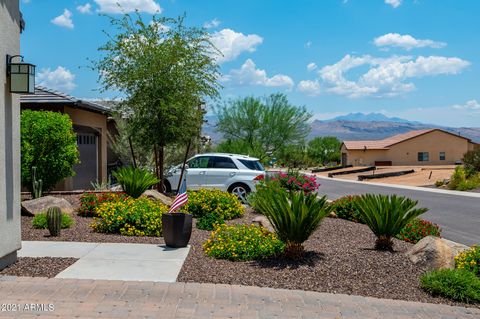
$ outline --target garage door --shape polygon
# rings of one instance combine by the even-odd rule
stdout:
[[[89,133],[77,133],[77,144],[79,152],[80,164],[75,165],[74,169],[77,175],[73,179],[73,183],[74,189],[91,189],[91,181],[96,181],[98,176],[98,148],[97,146],[98,142],[98,138],[95,134]]]

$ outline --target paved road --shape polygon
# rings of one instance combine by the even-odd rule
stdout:
[[[436,223],[442,227],[442,236],[451,240],[469,245],[480,244],[480,197],[469,197],[460,195],[446,194],[391,187],[386,187],[364,183],[354,183],[337,179],[319,178],[321,185],[319,192],[321,194],[325,194],[331,199],[335,199],[345,195],[362,194],[366,193],[385,194],[395,194],[409,197],[419,201],[419,206],[430,208],[429,212],[424,215],[425,219],[429,220]]]
[[[2,307],[0,318],[30,318],[34,317],[49,318],[185,318],[203,319],[224,318],[249,319],[272,318],[312,318],[335,319],[353,318],[372,319],[389,319],[462,318],[469,319],[480,318],[480,309],[439,305],[336,294],[229,285],[186,283],[164,283],[33,278],[24,277],[14,278],[4,278],[0,277],[0,298]]]

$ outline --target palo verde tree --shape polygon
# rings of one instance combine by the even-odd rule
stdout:
[[[292,106],[285,95],[279,93],[263,98],[247,97],[229,101],[216,109],[218,120],[216,127],[217,131],[223,134],[224,138],[230,142],[222,143],[223,147],[230,145],[234,145],[238,149],[248,150],[250,154],[258,157],[262,160],[277,152],[286,145],[301,143],[309,133],[310,129],[308,122],[311,116],[307,111],[305,107]]]
[[[219,85],[216,81],[220,74],[215,57],[218,52],[211,42],[205,29],[185,26],[184,17],[170,18],[153,16],[152,21],[147,24],[138,13],[134,16],[126,14],[119,18],[110,18],[112,26],[117,29],[117,33],[109,36],[107,43],[98,49],[104,54],[99,60],[93,62],[92,68],[99,72],[99,80],[104,91],[114,89],[123,93],[125,98],[117,110],[128,117],[129,131],[136,135],[134,139],[143,143],[142,147],[148,147],[153,151],[159,180],[163,183],[164,151],[166,146],[181,142],[185,144],[199,132],[204,112],[201,107],[205,99],[218,97]]]
[[[341,142],[338,138],[331,136],[326,136],[324,137],[316,137],[309,141],[307,150],[308,156],[314,163],[319,164],[325,164],[329,162],[339,162],[341,156],[340,154]]]

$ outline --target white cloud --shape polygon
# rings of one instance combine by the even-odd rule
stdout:
[[[83,14],[88,14],[92,13],[91,8],[92,8],[90,3],[85,3],[87,4],[77,6],[76,8],[77,10],[78,11]]]
[[[58,16],[51,20],[52,23],[59,26],[64,27],[71,29],[75,28],[73,22],[71,18],[72,17],[72,13],[67,9],[64,9],[64,11],[62,15]]]
[[[459,104],[451,106],[453,107],[453,108],[461,110],[480,110],[480,102],[474,99],[475,100],[470,100],[465,103],[466,104],[459,105]]]
[[[246,52],[254,52],[257,46],[263,42],[263,38],[255,34],[245,35],[242,33],[234,31],[230,29],[223,29],[223,30],[216,32],[211,35],[211,40],[214,45],[223,55],[223,56],[218,55],[217,60],[220,63],[231,61],[237,58],[241,53]]]
[[[213,19],[213,20],[205,22],[203,26],[205,27],[203,28],[211,29],[209,28],[214,28],[218,27],[221,23],[221,21],[216,18]]]
[[[247,59],[245,63],[238,69],[234,69],[230,71],[228,75],[225,75],[222,79],[223,82],[230,83],[241,86],[247,86],[251,85],[254,86],[277,87],[286,87],[290,89],[294,86],[294,82],[289,76],[280,74],[275,75],[271,77],[268,77],[265,70],[257,69],[255,63],[251,59]]]
[[[421,48],[425,47],[436,48],[442,48],[446,46],[446,43],[442,42],[439,42],[427,39],[416,39],[410,35],[401,35],[397,33],[389,33],[374,39],[374,44],[378,47],[398,47],[407,50],[411,50],[415,48]]]
[[[307,41],[304,46],[305,46],[305,48],[309,49],[312,45],[312,41]]]
[[[133,12],[136,10],[143,12],[152,14],[157,13],[161,13],[162,9],[158,3],[154,0],[94,0],[99,7],[99,12],[104,13],[108,13],[112,14]]]
[[[313,70],[317,69],[317,65],[316,64],[312,62],[313,63],[309,63],[307,66],[307,70],[309,71],[313,71]]]
[[[391,5],[393,8],[397,8],[401,5],[403,0],[384,0],[385,4]]]
[[[426,57],[422,56],[415,58],[408,56],[393,56],[389,58],[377,58],[367,55],[358,57],[354,56],[346,55],[343,59],[332,65],[325,66],[318,71],[320,78],[323,82],[327,92],[347,96],[352,98],[365,96],[386,97],[395,96],[415,89],[415,85],[407,80],[414,78],[418,78],[426,76],[445,75],[451,75],[460,73],[463,69],[470,65],[470,62],[454,57],[430,56]],[[368,66],[369,70],[357,78],[357,80],[347,80],[346,75],[350,70],[361,66]]]
[[[69,91],[73,90],[76,86],[75,82],[75,75],[65,68],[59,65],[53,72],[50,68],[43,68],[37,75],[36,81],[38,85],[44,86],[48,88],[55,89],[61,91]]]
[[[316,96],[320,94],[321,92],[320,84],[318,80],[313,81],[309,80],[303,80],[298,83],[297,87],[298,91],[299,91],[306,94],[310,96]]]

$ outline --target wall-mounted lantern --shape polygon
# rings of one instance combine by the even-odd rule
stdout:
[[[13,56],[7,55],[7,77],[10,77],[10,93],[35,94],[35,65],[28,63],[23,62],[23,56],[19,55],[15,55]],[[15,62],[12,61],[16,58],[21,61]]]

